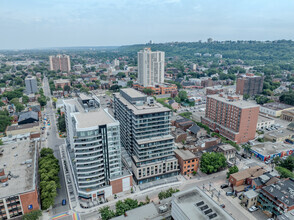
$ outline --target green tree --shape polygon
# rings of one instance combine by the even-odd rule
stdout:
[[[207,174],[218,172],[221,169],[226,167],[227,166],[226,161],[226,159],[223,154],[214,152],[210,152],[212,153],[204,153],[201,158],[200,168],[202,172],[206,173]]]
[[[280,166],[289,170],[292,172],[294,169],[294,156],[290,156],[286,159],[285,160],[281,160],[279,167]]]
[[[229,168],[229,171],[227,173],[227,178],[229,178],[231,174],[236,173],[240,170],[238,168],[235,164],[235,166]]]
[[[132,87],[133,85],[133,81],[128,81],[127,83],[127,87]]]
[[[69,85],[65,85],[64,87],[64,91],[70,92],[71,88]]]
[[[23,220],[38,220],[42,215],[42,211],[40,210],[35,210],[33,211],[32,211],[24,215],[23,216]]]
[[[178,97],[179,97],[181,101],[184,101],[188,98],[187,93],[186,91],[181,91],[178,93]]]
[[[279,173],[281,178],[294,178],[294,174],[289,170],[285,168],[280,166],[276,166],[275,168],[278,172]]]
[[[249,97],[251,97],[247,94],[244,94],[243,97],[244,100],[248,100]]]
[[[6,110],[2,111],[0,111],[0,132],[4,132],[5,131],[7,126],[11,125],[12,118],[9,115],[8,111]]]
[[[109,206],[105,206],[105,207],[99,209],[99,211],[101,214],[102,220],[108,220],[114,217],[115,217],[115,212],[111,210],[110,210]]]
[[[23,95],[22,99],[22,103],[25,104],[27,104],[29,101],[29,97],[25,95]]]
[[[58,120],[58,127],[61,132],[65,132],[66,130],[65,116],[63,115],[59,117]]]
[[[153,95],[154,91],[152,89],[148,88],[144,88],[143,90],[143,94],[144,93],[148,95]]]
[[[40,157],[42,157],[40,158],[45,157],[49,155],[53,155],[54,152],[53,151],[51,148],[42,148],[40,152]]]
[[[115,76],[120,79],[122,78],[125,78],[126,76],[127,75],[123,72],[120,72]]]
[[[292,91],[288,92],[286,92],[281,95],[279,99],[281,103],[282,102],[286,104],[293,105],[294,105],[294,92]]]
[[[40,97],[37,98],[39,99],[37,99],[39,103],[41,106],[42,107],[46,105],[47,104],[47,100],[46,95],[45,97],[42,93]]]
[[[0,141],[0,146],[3,145],[3,142],[1,138]]]

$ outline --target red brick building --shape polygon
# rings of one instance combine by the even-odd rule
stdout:
[[[244,95],[246,94],[251,96],[261,93],[263,88],[263,84],[264,78],[261,76],[257,76],[253,74],[245,74],[247,75],[242,75],[241,77],[237,79],[236,88],[236,93],[239,94]]]
[[[199,165],[199,158],[194,155],[193,153],[188,150],[181,150],[177,149],[173,152],[175,152],[175,155],[178,160],[179,165],[180,167],[180,171],[182,175],[189,175],[193,174],[194,171],[197,172]]]
[[[239,100],[239,96],[225,96],[220,94],[218,95],[213,95],[207,96],[206,110],[205,117],[201,117],[201,122],[207,125],[214,131],[237,143],[244,143],[255,138],[256,129],[257,125],[259,110],[259,105],[254,104],[243,100]]]

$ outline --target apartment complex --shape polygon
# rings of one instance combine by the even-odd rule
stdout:
[[[69,72],[71,71],[70,58],[68,55],[57,55],[55,56],[49,56],[50,71],[51,70],[57,71],[59,70],[63,72]]]
[[[164,71],[165,53],[160,51],[153,51],[152,52],[150,48],[144,48],[146,49],[142,50],[137,53],[138,57],[138,83],[145,87],[149,86],[153,86],[157,83],[158,84],[164,83]]]
[[[263,83],[264,79],[263,76],[257,76],[253,74],[245,74],[247,75],[242,75],[241,77],[237,79],[236,88],[236,93],[239,94],[244,95],[246,94],[252,96],[261,93],[263,88]]]
[[[38,142],[23,141],[19,143],[13,142],[12,144],[8,144],[1,146],[0,150],[1,162],[1,166],[3,163],[3,167],[0,168],[0,180],[1,184],[0,193],[0,219],[14,219],[18,217],[28,213],[34,210],[40,209],[38,190],[38,186],[37,169],[38,165],[37,163],[38,155],[37,157]]]
[[[112,195],[123,191],[130,190],[132,182],[130,173],[122,170],[121,157],[120,132],[120,124],[106,110],[97,108],[97,100],[91,99],[82,96],[78,99],[64,100],[64,105],[67,133],[67,145],[68,155],[75,181],[75,185],[80,199],[93,201],[107,198]]]
[[[167,177],[178,175],[178,163],[173,151],[174,147],[173,137],[171,134],[170,122],[171,118],[171,110],[154,101],[153,97],[148,97],[144,94],[131,88],[126,89],[121,89],[119,93],[114,93],[114,110],[115,118],[121,123],[121,140],[122,146],[128,153],[128,154],[132,159],[132,164],[131,164],[134,175],[134,179],[140,184]]]
[[[34,93],[38,92],[37,81],[36,77],[29,75],[25,78],[26,94],[36,94]]]
[[[153,95],[162,95],[169,94],[173,97],[175,97],[177,95],[178,91],[177,86],[174,84],[157,84],[154,86],[149,86],[145,87],[139,84],[134,84],[133,87],[134,88],[139,91],[143,91],[145,88],[150,89],[153,91]]]
[[[213,95],[207,96],[205,117],[201,118],[202,123],[207,125],[213,130],[233,141],[237,143],[244,143],[255,138],[255,134],[257,125],[259,110],[259,105],[254,104],[243,100],[240,100],[238,96],[226,96],[222,94],[217,95]]]

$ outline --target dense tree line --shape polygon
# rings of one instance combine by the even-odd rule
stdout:
[[[39,168],[40,183],[41,205],[42,209],[45,210],[47,209],[54,204],[54,200],[57,195],[57,188],[60,186],[58,174],[60,169],[58,159],[54,156],[53,151],[52,149],[48,148],[44,148],[40,151]]]

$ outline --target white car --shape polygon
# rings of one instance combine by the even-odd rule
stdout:
[[[257,207],[253,206],[249,208],[249,211],[252,212],[257,211],[259,209]]]

